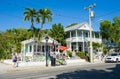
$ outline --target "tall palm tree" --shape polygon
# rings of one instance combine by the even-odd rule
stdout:
[[[50,16],[52,16],[52,12],[48,9],[47,8],[45,9],[39,9],[39,12],[38,10],[36,20],[38,23],[41,22],[41,26],[40,29],[43,30],[43,26],[46,22],[46,20],[47,18],[49,23],[50,22],[52,21],[52,17]]]
[[[24,21],[28,20],[29,21],[31,22],[31,29],[34,29],[34,21],[36,17],[36,10],[33,8],[34,9],[26,8],[26,11],[24,12],[25,18],[24,16]]]
[[[47,19],[49,23],[50,21],[51,23],[52,19],[51,15],[52,17],[52,13],[49,9],[45,8],[47,9],[39,9],[37,13],[36,20],[37,23],[41,23],[41,26],[38,34],[38,38],[39,42],[40,40],[44,34],[43,31],[43,26],[46,22]]]

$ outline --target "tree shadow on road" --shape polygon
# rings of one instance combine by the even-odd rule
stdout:
[[[120,64],[115,64],[117,65],[113,68],[106,68],[106,70],[97,70],[93,69],[89,70],[77,70],[73,72],[64,73],[56,75],[56,78],[48,78],[51,79],[120,79]]]

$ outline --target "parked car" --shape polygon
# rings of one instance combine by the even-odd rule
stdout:
[[[112,53],[114,54],[109,54],[105,59],[106,64],[108,62],[120,62],[120,53]]]

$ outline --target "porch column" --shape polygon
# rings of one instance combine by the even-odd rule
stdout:
[[[34,58],[34,44],[32,44],[32,62]]]
[[[25,44],[24,42],[24,46],[22,55],[23,55],[21,59],[23,61],[25,61],[26,51]]]
[[[38,52],[42,52],[43,51],[42,47],[43,47],[41,43],[40,47],[40,51]]]
[[[23,54],[26,55],[26,51],[25,44],[24,45],[24,49]]]
[[[78,41],[77,32],[77,28],[76,31],[76,47],[78,53]]]
[[[83,51],[84,53],[85,49],[84,45],[85,47],[84,43],[85,44],[83,40],[83,44],[82,50],[83,48],[82,52]]]
[[[82,41],[84,37],[83,33],[83,30],[81,31],[82,33]]]
[[[88,39],[89,37],[89,30],[88,32]]]
[[[83,39],[82,44],[82,50],[84,53],[84,40],[85,42],[83,30],[82,31],[82,41]]]
[[[71,40],[72,42],[71,34],[71,30],[70,32],[70,51],[72,49],[71,46]]]
[[[35,52],[37,53],[38,44],[36,42],[36,51]]]
[[[34,55],[34,44],[32,44],[32,52]]]
[[[30,45],[27,45],[28,49],[28,54],[30,51]]]
[[[34,44],[32,44],[32,53],[34,56]]]

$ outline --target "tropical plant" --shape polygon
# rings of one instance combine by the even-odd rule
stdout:
[[[120,38],[119,40],[120,32],[120,17],[114,17],[113,19],[113,23],[107,20],[104,21],[100,23],[101,27],[100,25],[100,31],[102,35],[102,38],[107,41],[105,41],[107,45],[106,47],[109,49],[109,47],[108,47],[110,44],[109,40],[110,41],[111,41],[116,44],[116,47],[120,47]]]
[[[70,57],[72,57],[72,51],[67,51],[67,55]]]
[[[77,52],[76,55],[82,59],[86,59],[84,60],[89,61],[89,56],[84,52]]]
[[[96,50],[100,50],[102,48],[102,44],[96,42],[92,42],[93,49]]]
[[[50,33],[49,34],[52,38],[56,40],[63,45],[67,44],[65,42],[66,33],[64,32],[64,28],[60,23],[58,24],[53,24],[51,30],[50,28]]]
[[[40,29],[43,30],[43,26],[46,22],[46,18],[47,19],[49,23],[50,22],[52,21],[52,17],[50,16],[52,16],[52,12],[48,9],[47,8],[45,9],[39,9],[37,13],[36,20],[36,22],[41,23],[41,25]]]
[[[48,9],[47,8],[45,9],[39,9],[36,16],[36,21],[37,23],[41,23],[41,26],[38,34],[38,38],[39,42],[38,40],[39,43],[41,39],[44,34],[43,30],[43,26],[46,22],[46,20],[47,18],[49,23],[50,22],[52,21],[52,17],[50,16],[52,16],[52,12]]]
[[[110,35],[111,40],[117,44],[118,46],[120,43],[120,37],[119,39],[120,35],[120,17],[117,17],[113,18],[113,20],[114,22],[112,27],[111,28],[111,37]]]
[[[34,22],[36,18],[36,10],[33,8],[34,9],[26,8],[26,11],[24,12],[25,18],[24,16],[24,21],[28,20],[29,21],[31,22],[31,29],[35,28],[34,27]]]
[[[1,36],[0,34],[0,39],[1,37],[0,42],[0,59],[4,59],[9,58],[10,54],[10,47],[9,42],[11,41],[7,40],[11,37],[7,34],[5,36],[3,32]]]
[[[112,23],[110,21],[106,20],[100,23],[100,31],[102,35],[102,38],[108,40],[109,40],[111,35],[111,31]]]
[[[105,55],[109,52],[108,51],[104,46],[103,50],[103,54]]]

